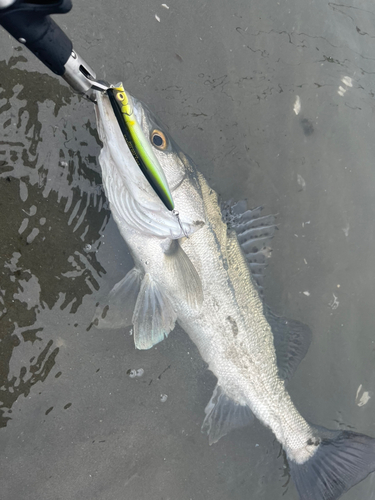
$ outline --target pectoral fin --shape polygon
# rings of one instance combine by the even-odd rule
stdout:
[[[174,327],[177,316],[172,307],[170,300],[161,290],[159,286],[151,277],[147,272],[143,279],[135,307],[133,316],[135,348],[140,349],[149,349],[164,339]]]
[[[203,299],[203,294],[201,281],[197,271],[189,258],[181,247],[179,241],[175,240],[165,240],[162,246],[165,256],[165,269],[174,279],[183,295],[183,300],[187,303],[189,307],[196,309],[202,305]]]
[[[131,326],[133,313],[141,285],[142,273],[134,267],[122,280],[115,285],[109,294],[107,301],[97,306],[93,320],[93,324],[102,329],[113,329]]]
[[[218,441],[232,430],[242,428],[250,424],[254,419],[254,415],[248,406],[242,405],[236,402],[225,394],[224,390],[218,385],[216,385],[212,396],[205,410],[206,415],[201,429],[203,433],[207,433],[209,437],[209,443],[210,445]]]

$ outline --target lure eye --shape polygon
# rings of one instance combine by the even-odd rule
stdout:
[[[125,97],[124,93],[120,92],[118,93],[117,93],[116,97],[119,101],[123,101],[125,98]]]
[[[151,139],[152,143],[157,149],[161,150],[165,150],[167,147],[167,141],[165,135],[159,130],[155,129],[152,133],[151,135]]]

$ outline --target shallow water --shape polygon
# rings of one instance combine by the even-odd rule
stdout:
[[[289,388],[294,401],[307,420],[327,427],[351,429],[375,436],[374,401],[375,374],[374,263],[375,178],[374,163],[375,9],[370,2],[340,4],[317,1],[304,6],[299,2],[214,2],[204,5],[197,1],[168,3],[169,9],[153,2],[108,0],[105,5],[85,1],[75,4],[73,13],[57,18],[72,37],[76,51],[104,78],[114,82],[122,80],[129,91],[147,103],[171,130],[176,142],[188,153],[223,199],[248,199],[250,206],[264,205],[266,213],[278,213],[278,228],[266,280],[266,299],[276,312],[306,322],[313,329],[313,343]],[[0,93],[0,467],[2,479],[2,499],[26,498],[32,500],[87,498],[100,500],[137,499],[193,499],[298,498],[276,440],[260,423],[229,435],[211,447],[199,430],[215,383],[186,334],[179,327],[163,342],[150,351],[135,351],[130,332],[88,329],[96,304],[132,266],[131,258],[111,218],[102,189],[97,157],[100,147],[96,133],[93,105],[77,96],[1,30]],[[344,499],[375,498],[375,473],[345,495]],[[142,368],[143,376],[128,376]]]

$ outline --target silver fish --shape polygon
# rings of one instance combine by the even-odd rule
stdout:
[[[202,357],[217,378],[217,385],[206,409],[202,430],[208,433],[210,444],[217,441],[231,430],[248,425],[255,416],[272,430],[285,451],[300,498],[304,500],[334,500],[375,470],[375,439],[350,431],[333,431],[310,424],[300,415],[287,392],[286,384],[306,352],[310,342],[310,329],[301,323],[274,315],[264,303],[256,279],[261,277],[265,264],[268,240],[275,230],[273,216],[261,216],[260,209],[248,210],[244,203],[220,208],[217,195],[208,185],[191,160],[180,150],[150,111],[135,98],[131,98],[135,116],[162,167],[179,214],[179,219],[163,205],[141,172],[125,143],[107,96],[97,92],[97,117],[99,134],[104,146],[100,156],[104,187],[114,219],[133,256],[135,267],[112,289],[107,305],[98,309],[94,322],[100,328],[117,328],[133,324],[135,346],[139,349],[148,349],[168,336],[177,321],[197,346]],[[156,131],[163,136],[163,149],[150,141]]]

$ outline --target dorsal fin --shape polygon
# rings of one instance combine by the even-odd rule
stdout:
[[[277,228],[275,224],[275,215],[271,215],[261,216],[262,206],[248,211],[246,200],[242,200],[236,203],[227,202],[221,204],[222,216],[224,221],[230,229],[234,229],[236,233],[238,241],[244,253],[253,277],[257,285],[259,293],[263,296],[263,284],[267,260],[271,255],[272,250],[270,246],[270,242]]]
[[[271,328],[273,335],[279,375],[287,384],[292,377],[301,361],[305,356],[311,343],[312,335],[310,328],[306,325],[296,320],[292,320],[285,317],[275,315],[265,303],[264,306],[264,314]]]
[[[274,235],[276,228],[274,215],[261,216],[262,207],[258,207],[252,210],[248,210],[246,201],[242,200],[234,204],[230,202],[221,205],[223,221],[227,224],[230,229],[235,231],[239,243],[244,253],[255,284],[261,297],[263,298],[263,283],[267,260],[271,255],[270,241]],[[308,326],[298,321],[275,315],[264,302],[264,314],[271,328],[273,335],[279,373],[280,378],[287,382],[291,379],[299,364],[306,354],[311,342],[311,331]]]

